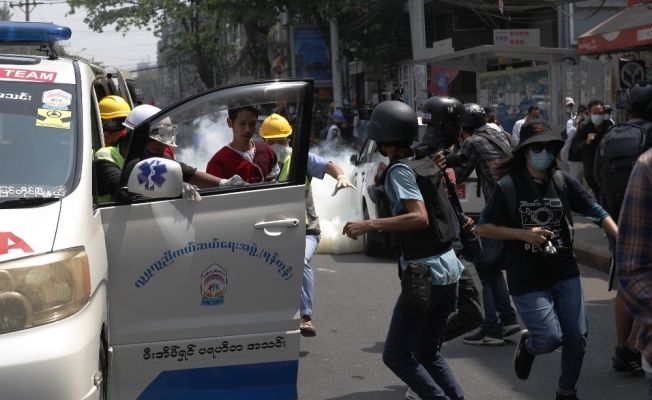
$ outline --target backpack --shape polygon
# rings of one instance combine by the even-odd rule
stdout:
[[[639,156],[652,146],[651,140],[652,122],[646,122],[642,126],[630,123],[621,123],[610,127],[601,142],[597,155],[596,164],[600,166],[600,179],[602,183],[602,192],[608,205],[610,214],[616,218],[619,214],[631,172]]]
[[[475,135],[485,138],[497,148],[500,149],[504,156],[507,157],[511,154],[512,149],[517,145],[509,133],[502,131],[496,131],[502,133],[509,142],[509,146],[505,146],[505,144],[499,141],[487,132],[487,130],[483,130],[481,131],[476,131]]]

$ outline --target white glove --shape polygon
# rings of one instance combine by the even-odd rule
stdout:
[[[234,176],[228,179],[222,179],[219,184],[220,187],[225,186],[247,186],[250,184],[249,183],[245,181],[238,175],[234,175]]]
[[[355,189],[355,187],[347,177],[347,176],[342,174],[337,176],[337,182],[333,194],[332,192],[332,196],[335,196],[340,189],[346,188],[350,188]]]
[[[182,194],[182,198],[189,201],[196,201],[198,202],[202,200],[201,196],[200,195],[197,190],[196,186],[184,182],[183,185]]]

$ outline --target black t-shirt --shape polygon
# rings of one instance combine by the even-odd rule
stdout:
[[[495,186],[489,201],[482,214],[480,225],[488,223],[520,229],[530,229],[536,227],[543,227],[556,233],[552,241],[557,249],[557,261],[550,266],[543,262],[542,255],[543,248],[519,240],[505,241],[507,279],[511,295],[520,295],[548,289],[559,281],[579,276],[579,268],[572,249],[571,233],[565,219],[563,204],[551,179],[536,185],[541,192],[544,204],[540,204],[539,198],[526,179],[526,171],[517,171],[509,174],[514,184],[517,209],[515,213],[515,221],[511,221],[508,204],[499,185]],[[562,172],[569,190],[568,201],[573,211],[583,213],[593,207],[595,201],[586,191],[583,186],[566,172]]]
[[[574,152],[581,152],[584,171],[584,176],[588,177],[593,175],[593,168],[598,145],[610,126],[614,124],[609,120],[604,120],[601,125],[601,129],[599,132],[596,128],[590,121],[586,121],[580,124],[575,135],[571,149]],[[595,139],[589,144],[587,144],[587,138],[590,133],[596,133]]]

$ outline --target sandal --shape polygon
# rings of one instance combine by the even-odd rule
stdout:
[[[302,318],[300,325],[300,331],[302,336],[307,337],[315,337],[316,335],[316,331],[313,325],[311,320],[305,320]]]

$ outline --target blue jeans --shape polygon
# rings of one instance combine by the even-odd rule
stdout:
[[[313,271],[310,265],[310,262],[316,251],[320,241],[321,235],[306,235],[303,276],[300,309],[300,316],[312,316],[312,305],[314,294],[314,276]]]
[[[646,385],[647,391],[646,389],[647,395],[647,400],[652,400],[652,373],[648,372],[645,373],[646,381]]]
[[[511,306],[509,294],[502,270],[498,264],[502,251],[502,241],[482,237],[482,252],[478,258],[474,261],[475,266],[483,288],[482,297],[483,301],[485,318],[482,324],[482,329],[488,332],[500,331],[502,327],[497,315],[498,314],[501,320],[515,314],[514,308]]]
[[[575,277],[558,282],[548,290],[534,292],[523,295],[513,296],[514,303],[523,323],[531,335],[527,343],[528,350],[535,356],[552,352],[561,346],[561,375],[559,381],[559,387],[560,393],[567,395],[575,393],[585,353],[586,339],[588,332],[588,322],[582,286],[579,277]]]
[[[459,400],[464,399],[464,394],[457,382],[452,371],[438,349],[440,338],[443,333],[449,315],[455,310],[457,297],[457,283],[443,286],[433,285],[431,295],[431,308],[429,312],[421,314],[411,314],[404,311],[400,296],[394,309],[383,352],[383,361],[392,371],[396,375],[424,400]]]

